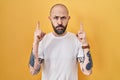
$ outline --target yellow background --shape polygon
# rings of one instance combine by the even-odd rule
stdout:
[[[84,30],[86,31],[87,37],[88,40],[91,46],[91,51],[94,64],[93,69],[93,74],[90,76],[84,76],[79,69],[79,80],[119,80],[120,78],[120,25],[120,0],[0,0],[0,80],[40,80],[41,76],[41,73],[35,76],[32,76],[29,71],[28,64],[30,54],[32,46],[33,38],[33,34],[36,27],[36,23],[39,19],[40,21],[42,30],[47,33],[53,30],[52,29],[49,19],[48,20],[49,12],[51,6],[57,3],[61,3],[65,4],[68,8],[69,9],[71,18],[69,22],[68,29],[70,31],[76,33],[78,32],[80,23],[81,21],[84,25]]]

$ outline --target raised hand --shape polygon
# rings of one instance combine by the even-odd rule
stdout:
[[[30,64],[30,71],[33,75],[39,72],[40,66],[40,62],[38,56],[38,49],[39,43],[43,38],[45,35],[44,31],[43,33],[42,30],[40,28],[40,23],[38,20],[36,27],[36,29],[34,33],[34,38],[33,47],[31,55],[32,59],[33,60],[30,60],[34,62]]]
[[[45,35],[44,31],[43,33],[42,30],[40,28],[40,22],[38,20],[36,27],[36,29],[34,33],[34,42],[38,42],[37,43],[42,40]]]
[[[86,43],[86,34],[83,29],[83,24],[80,24],[80,30],[78,32],[77,36],[79,40],[82,44]]]

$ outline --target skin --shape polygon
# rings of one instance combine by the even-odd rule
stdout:
[[[70,18],[69,13],[67,9],[64,5],[60,4],[58,4],[51,8],[50,13],[50,14],[49,18],[54,29],[59,30],[57,31],[62,30],[65,28],[67,28],[67,24],[68,24]],[[34,38],[33,47],[33,51],[32,51],[35,58],[35,63],[33,67],[30,65],[29,64],[30,68],[30,71],[32,75],[36,74],[37,72],[35,71],[39,69],[41,64],[40,65],[41,61],[38,61],[41,59],[38,59],[38,45],[39,43],[43,38],[45,34],[40,28],[40,24],[38,21],[37,26],[37,27],[34,33]],[[80,61],[80,65],[82,72],[86,75],[90,75],[92,72],[92,65],[89,69],[89,70],[85,67],[93,60],[89,60],[92,58],[90,57],[88,57],[87,53],[89,52],[89,48],[85,48],[87,49],[84,49],[84,59],[82,56],[82,58],[78,58],[79,63]],[[88,42],[87,42],[85,33],[83,29],[83,25],[81,24],[80,26],[80,30],[78,32],[77,37],[80,42],[81,42],[83,46],[87,46],[88,44]],[[53,32],[54,35],[58,37],[63,36],[68,32],[65,30],[66,31],[61,34],[59,34],[54,31]],[[61,25],[64,27],[61,27],[59,25]],[[60,27],[56,27],[58,26],[59,26]],[[82,59],[82,63],[81,60]]]
[[[70,18],[69,14],[68,16],[68,11],[64,6],[60,5],[57,6],[52,8],[49,18],[51,22],[51,24],[52,24],[54,28],[59,29],[64,29],[62,28],[56,28],[56,26],[61,25],[62,25],[66,28],[67,28],[66,24],[67,25]],[[58,35],[60,34],[57,34],[54,30],[53,34],[56,36],[64,36],[66,34],[66,30],[63,34]]]

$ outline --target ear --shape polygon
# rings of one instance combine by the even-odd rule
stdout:
[[[68,19],[72,18],[70,17],[69,15]]]
[[[51,18],[52,17],[48,16],[48,19],[51,20]]]

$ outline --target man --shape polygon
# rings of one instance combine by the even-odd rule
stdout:
[[[45,33],[40,30],[39,27],[40,24],[38,22],[37,27],[37,28],[35,32],[34,37],[33,47],[29,63],[30,69],[31,74],[34,75],[38,73],[42,66],[42,80],[78,80],[78,64],[80,64],[80,67],[82,71],[85,75],[90,75],[92,71],[92,60],[89,49],[90,48],[88,43],[86,39],[85,33],[82,28],[82,24],[81,27],[81,28],[77,35],[77,36],[74,34],[70,32],[66,31],[67,25],[70,18],[68,10],[65,5],[61,4],[55,4],[51,9],[49,18],[50,20],[54,31],[45,35]]]

